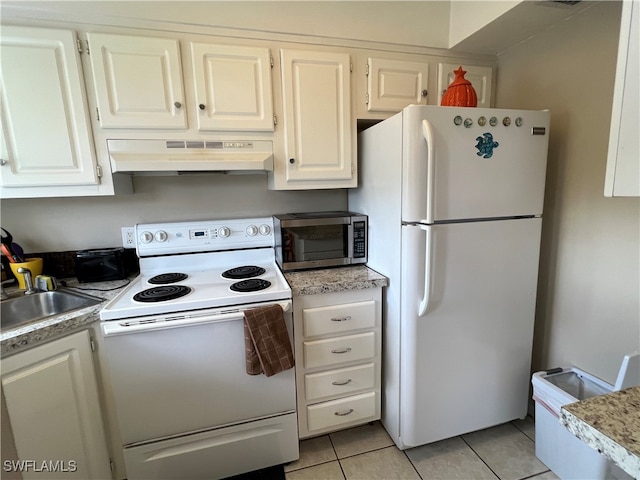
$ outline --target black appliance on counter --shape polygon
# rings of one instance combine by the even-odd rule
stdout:
[[[125,260],[125,249],[121,247],[116,248],[94,249],[78,251],[75,258],[75,273],[78,281],[83,283],[107,281],[125,279],[130,273]]]

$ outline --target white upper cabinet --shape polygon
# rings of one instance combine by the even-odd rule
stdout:
[[[198,113],[197,122],[199,130],[240,131],[244,130],[259,131],[274,131],[271,73],[271,56],[268,48],[233,46],[191,42],[191,48],[194,88]]]
[[[179,44],[177,40],[172,39],[93,33],[88,33],[87,37],[89,42],[90,56],[99,113],[99,123],[102,128],[114,128],[187,129],[187,123]]]
[[[440,105],[441,100],[448,87],[455,78],[454,70],[461,66],[466,73],[465,78],[471,83],[475,90],[477,95],[477,107],[490,108],[491,104],[493,84],[493,68],[489,66],[480,66],[459,64],[439,63],[438,68],[438,98],[437,105]]]
[[[274,131],[274,124],[271,73],[271,56],[268,48],[236,46],[196,42],[183,43],[188,49],[189,56],[181,57],[179,39],[95,33],[88,33],[95,90],[99,112],[99,126],[104,129],[138,130],[143,129],[157,131],[168,129],[178,131],[196,130],[200,132],[225,131]]]
[[[345,53],[292,50],[281,50],[282,87],[284,107],[285,161],[275,167],[275,188],[334,188],[355,187],[357,183],[355,153],[355,120],[351,114],[350,55]]]
[[[640,99],[639,95],[640,49],[639,45],[640,31],[640,10],[638,2],[624,1],[622,8],[621,23],[610,132],[604,194],[608,197],[640,197],[640,132],[639,125]]]
[[[72,192],[68,187],[81,186],[97,186],[100,181],[89,121],[86,94],[83,81],[82,68],[74,32],[63,30],[25,27],[3,26],[0,42],[1,66],[0,90],[1,98],[0,127],[2,131],[1,151],[0,184],[3,198],[41,196],[44,192],[36,187],[52,187],[61,191],[62,197]],[[50,196],[58,196],[50,190]]]
[[[397,112],[412,104],[427,105],[429,64],[425,62],[419,62],[373,58],[369,58],[366,69],[367,79],[367,111],[372,112]]]

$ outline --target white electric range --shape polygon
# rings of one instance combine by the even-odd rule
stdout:
[[[122,441],[128,479],[204,479],[221,478],[295,460],[298,456],[294,368],[269,377],[248,375],[245,368],[244,309],[278,303],[281,307],[292,340],[291,291],[275,260],[272,217],[213,221],[142,224],[135,227],[135,243],[140,262],[140,275],[100,311],[101,326],[109,368],[111,388]]]

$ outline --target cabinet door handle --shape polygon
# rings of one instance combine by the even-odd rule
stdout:
[[[350,352],[352,350],[351,347],[349,347],[339,350],[335,349],[331,350],[331,353],[338,354],[342,354]]]
[[[352,379],[346,379],[348,380],[340,381],[336,381],[332,382],[332,385],[339,386],[343,386],[348,384],[352,382]]]
[[[205,108],[206,108],[204,104],[199,104],[199,109],[201,110],[205,110]]]
[[[0,159],[0,166],[3,166],[7,164],[8,162],[8,161],[4,159]]]
[[[335,322],[339,322],[351,320],[353,318],[350,316],[346,316],[344,317],[335,317],[331,318],[331,321]]]
[[[334,412],[334,415],[339,416],[345,416],[351,414],[354,410],[353,408],[349,408],[351,409],[345,411],[339,412]]]
[[[174,106],[177,110],[178,109],[182,108],[182,104],[181,103],[176,101],[174,104]]]

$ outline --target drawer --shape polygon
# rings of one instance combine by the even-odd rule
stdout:
[[[373,358],[375,354],[375,332],[365,332],[365,333],[313,341],[308,341],[303,343],[304,355],[304,364],[307,369],[334,365],[347,362],[363,360]]]
[[[330,334],[340,334],[351,331],[360,329],[373,328],[376,326],[376,316],[375,301],[371,301],[327,306],[326,307],[310,308],[303,309],[303,333],[305,337],[309,337]]]
[[[374,362],[367,364],[305,375],[305,396],[307,401],[312,401],[331,396],[344,394],[344,395],[363,390],[372,389],[375,387],[375,373],[376,371]]]
[[[352,396],[336,400],[325,402],[307,407],[307,424],[309,432],[332,427],[336,427],[358,421],[369,419],[373,419],[377,415],[376,406],[376,392],[368,392],[361,394]]]

